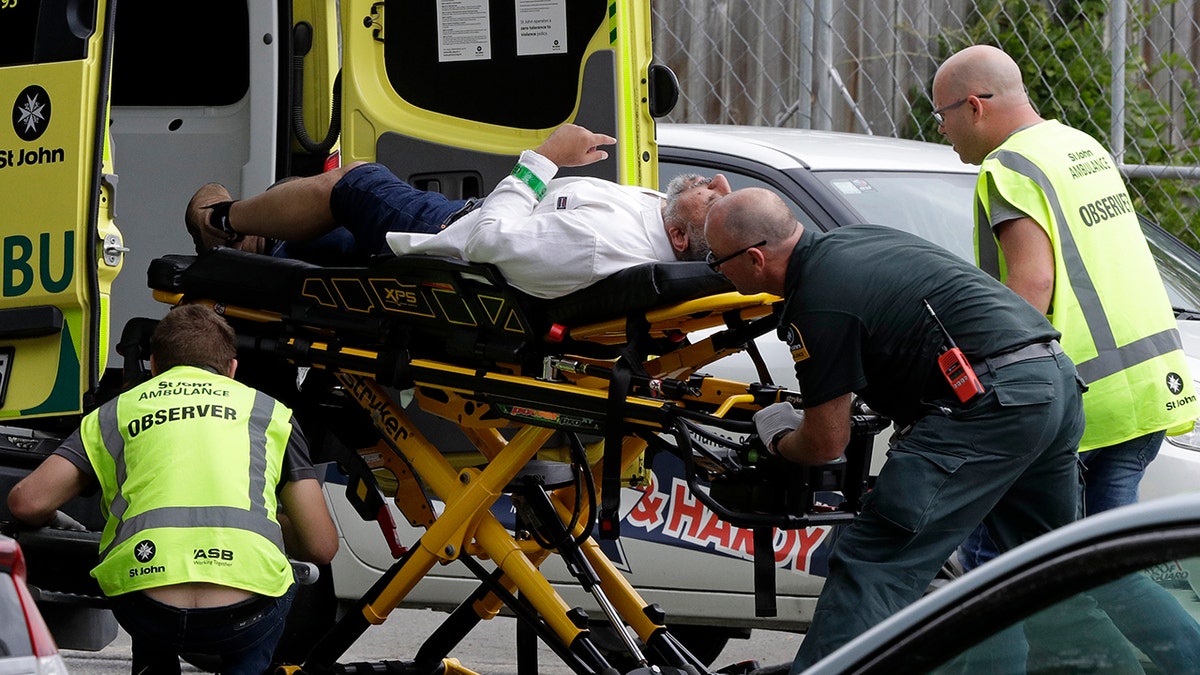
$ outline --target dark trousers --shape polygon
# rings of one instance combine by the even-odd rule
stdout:
[[[1076,448],[1084,427],[1081,399],[1072,362],[1062,354],[1011,364],[979,377],[987,392],[966,405],[941,400],[901,438],[894,441],[875,486],[864,502],[864,511],[840,533],[831,553],[829,574],[814,613],[813,622],[799,650],[792,672],[796,673],[920,597],[941,566],[963,539],[981,522],[985,521],[1002,551],[1075,520],[1080,512],[1080,475]]]
[[[179,654],[194,654],[213,657],[223,675],[260,675],[269,669],[275,648],[283,633],[286,618],[296,592],[294,583],[282,597],[258,596],[236,604],[222,607],[187,609],[173,607],[156,601],[140,592],[110,597],[110,605],[118,622],[132,637],[132,672],[136,675],[175,675],[181,672]]]

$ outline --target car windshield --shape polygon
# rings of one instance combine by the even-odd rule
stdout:
[[[1170,299],[1177,312],[1186,312],[1192,314],[1200,314],[1200,276],[1197,272],[1200,267],[1200,255],[1158,226],[1143,221],[1143,227],[1153,255],[1162,275]]]
[[[1200,612],[1200,598],[1197,594],[1197,584],[1200,580],[1200,560],[1194,557],[1160,563],[1066,598],[1020,621],[994,621],[990,637],[968,648],[948,646],[947,654],[933,657],[941,666],[923,671],[940,674],[980,672],[1065,673],[1159,673],[1195,671],[1191,659],[1199,645],[1195,644],[1195,618]]]
[[[973,174],[961,173],[855,172],[823,172],[818,175],[830,191],[861,217],[862,222],[886,225],[905,230],[942,246],[969,260],[974,260],[972,239],[973,219],[971,208],[975,180]]]
[[[974,261],[972,206],[975,176],[969,173],[859,172],[822,172],[817,175],[833,194],[860,216],[862,222],[881,224],[903,229],[942,246],[968,260]],[[1200,314],[1200,256],[1161,228],[1143,220],[1143,228],[1172,303],[1178,313]]]

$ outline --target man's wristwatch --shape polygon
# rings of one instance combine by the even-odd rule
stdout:
[[[785,429],[777,433],[770,441],[767,447],[769,451],[772,455],[778,455],[778,449],[777,445],[781,438],[790,433],[794,430]]]

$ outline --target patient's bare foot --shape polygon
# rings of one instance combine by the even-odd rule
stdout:
[[[189,233],[192,237],[197,253],[204,253],[217,246],[224,246],[254,253],[266,253],[267,243],[265,238],[253,235],[233,235],[212,224],[211,219],[212,211],[211,206],[219,203],[232,201],[230,194],[225,187],[217,183],[208,183],[200,188],[190,200],[185,213],[185,224]]]

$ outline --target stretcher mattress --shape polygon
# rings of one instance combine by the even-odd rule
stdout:
[[[655,308],[734,290],[727,279],[701,262],[660,262],[631,267],[592,286],[561,298],[548,300],[531,297],[508,285],[495,266],[436,256],[379,256],[363,267],[322,267],[295,260],[259,255],[219,247],[203,255],[169,255],[154,260],[148,270],[148,285],[153,289],[279,315],[282,320],[336,331],[339,336],[356,336],[371,343],[415,342],[413,337],[452,340],[466,332],[472,341],[519,351],[524,346],[555,339],[556,327],[569,327],[640,314]]]

